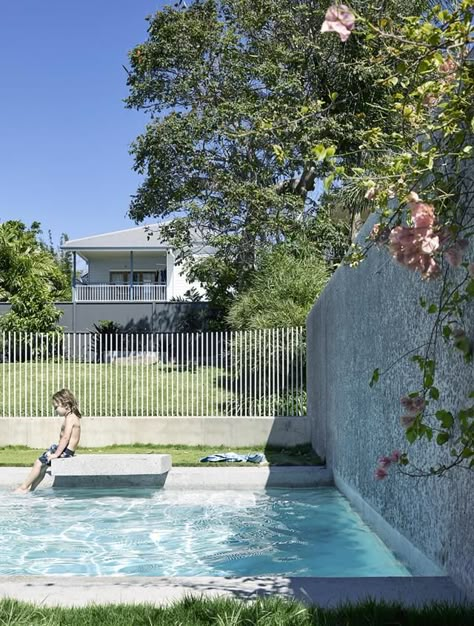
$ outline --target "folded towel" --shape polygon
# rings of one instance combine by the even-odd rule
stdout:
[[[231,452],[226,453],[217,453],[201,458],[199,462],[248,462],[258,464],[267,462],[266,461],[265,455],[262,453],[251,453],[247,455],[243,455]]]

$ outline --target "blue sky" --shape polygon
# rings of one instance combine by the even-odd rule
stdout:
[[[50,228],[56,244],[62,232],[66,232],[71,239],[136,226],[126,215],[131,196],[139,186],[139,178],[132,170],[132,160],[128,153],[130,143],[145,127],[147,116],[143,113],[126,109],[122,100],[127,96],[126,75],[122,65],[127,65],[127,52],[146,37],[146,16],[169,3],[157,0],[2,0],[0,15],[0,220],[19,219],[28,224],[35,220],[41,222],[45,235]]]

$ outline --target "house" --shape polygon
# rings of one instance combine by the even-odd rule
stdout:
[[[67,241],[61,248],[72,253],[73,261],[73,302],[168,302],[184,296],[189,289],[193,288],[202,293],[199,285],[188,282],[183,268],[176,265],[176,257],[172,248],[160,235],[161,224],[148,225]],[[206,247],[196,230],[192,235],[192,247],[189,253],[196,257],[203,257],[213,253],[213,249]],[[77,266],[78,256],[86,263],[87,269],[78,280],[77,276]]]
[[[59,322],[66,331],[81,332],[90,332],[103,320],[113,321],[121,326],[127,332],[169,332],[206,330],[209,321],[216,315],[205,301],[198,302],[182,301],[184,295],[191,287],[203,294],[201,286],[188,281],[182,266],[177,265],[175,252],[159,233],[163,223],[137,227],[66,241],[61,248],[71,253],[73,265],[72,280],[72,302],[59,302],[55,305],[63,312]],[[214,249],[205,246],[198,232],[193,230],[190,254],[195,258],[204,257],[214,253]],[[81,258],[87,268],[78,276],[78,263]]]

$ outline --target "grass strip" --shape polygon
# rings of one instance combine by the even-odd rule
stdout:
[[[251,463],[200,463],[199,459],[214,453],[219,453],[232,451],[241,454],[248,454],[252,452],[264,452],[270,466],[308,466],[321,465],[322,461],[312,449],[309,444],[293,447],[278,447],[262,446],[229,449],[229,447],[219,446],[194,446],[172,445],[134,444],[132,445],[116,445],[90,448],[80,447],[77,454],[142,454],[163,453],[171,455],[173,466],[180,466],[187,467],[198,466],[223,467],[221,466],[256,467]],[[6,446],[0,448],[0,466],[21,467],[30,466],[34,461],[44,450],[29,448],[25,446]]]
[[[357,605],[347,605],[332,609],[323,609],[277,598],[259,599],[253,602],[230,599],[189,598],[165,607],[155,607],[151,605],[96,605],[79,608],[43,607],[7,599],[0,600],[0,624],[11,626],[203,626],[467,626],[474,624],[474,605],[464,607],[436,604],[418,608],[404,608],[399,605],[368,601]]]

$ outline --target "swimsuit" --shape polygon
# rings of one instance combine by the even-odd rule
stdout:
[[[58,444],[53,444],[38,458],[43,465],[51,466],[51,462],[46,456],[47,452],[48,453],[54,454],[58,448]],[[69,458],[74,456],[75,452],[66,447],[60,456],[60,458]]]

